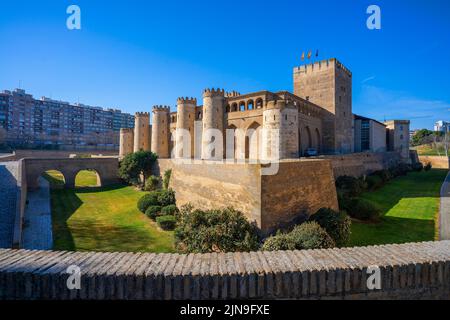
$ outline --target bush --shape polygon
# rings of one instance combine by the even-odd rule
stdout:
[[[344,246],[348,241],[350,237],[351,231],[351,220],[346,213],[342,212],[337,212],[331,209],[321,208],[317,213],[310,217],[309,221],[317,222],[333,239],[338,247]]]
[[[144,190],[147,191],[155,191],[159,188],[161,180],[160,177],[154,176],[150,176],[146,181],[145,187]]]
[[[150,192],[150,193],[143,196],[138,200],[137,204],[137,208],[143,213],[145,213],[148,208],[148,207],[158,205],[158,193],[156,192]]]
[[[168,205],[170,206],[163,207],[161,211],[161,215],[163,216],[168,215],[176,216],[177,215],[179,211],[176,205]]]
[[[340,176],[336,181],[336,185],[337,189],[341,190],[344,194],[348,194],[349,196],[354,197],[360,195],[364,190],[366,186],[365,185],[364,181],[361,180],[350,176]]]
[[[335,242],[327,232],[316,222],[306,222],[299,226],[295,227],[293,231],[289,234],[289,238],[294,242],[296,249],[300,250],[305,249],[324,249],[331,248],[335,247]]]
[[[151,206],[149,207],[148,207],[145,213],[146,215],[147,216],[152,219],[155,220],[157,219],[157,217],[161,216],[161,210],[162,210],[161,206]]]
[[[287,234],[277,234],[276,236],[270,237],[266,240],[262,248],[263,251],[290,250],[322,249],[332,248],[335,247],[335,242],[327,232],[316,222],[307,222],[295,227],[293,231]]]
[[[337,193],[338,198],[338,202],[340,210],[345,211],[347,211],[349,206],[350,200],[351,202],[351,197],[348,196],[338,190]]]
[[[157,223],[163,230],[170,231],[174,230],[176,226],[176,218],[172,215],[163,215],[165,216],[160,216],[156,218],[156,221]]]
[[[163,188],[165,189],[169,189],[170,179],[171,179],[172,169],[169,169],[164,172],[163,184]]]
[[[375,190],[382,187],[384,183],[382,178],[380,176],[376,175],[372,175],[365,178],[369,189],[371,190]]]
[[[432,165],[430,162],[428,163],[424,166],[424,170],[428,172],[429,171],[432,169]]]
[[[225,252],[236,252],[240,251],[245,252],[256,250],[259,246],[256,226],[248,222],[242,213],[231,208],[220,210],[210,210],[206,211],[198,210],[193,210],[191,206],[186,206],[181,209],[178,223],[175,232],[175,236],[177,247],[181,252],[198,253]]]
[[[162,207],[164,207],[176,204],[175,191],[171,189],[167,189],[169,190],[162,190],[158,192],[158,196],[157,198],[158,204]]]
[[[388,170],[380,170],[373,173],[372,176],[377,176],[381,178],[384,183],[385,183],[392,179],[392,176],[390,171]]]
[[[405,176],[406,174],[412,170],[411,166],[402,163],[397,166],[393,168],[390,169],[390,172],[393,177]]]
[[[380,207],[376,204],[371,201],[365,199],[357,198],[351,199],[351,200],[347,209],[350,216],[357,219],[362,220],[375,220],[379,218],[382,211]]]
[[[262,247],[262,251],[279,251],[294,250],[296,249],[294,243],[290,239],[288,234],[286,234],[278,233],[277,235],[267,238],[264,243]]]
[[[415,163],[413,166],[413,170],[417,172],[420,172],[424,170],[424,167],[422,163],[418,162],[419,163]]]

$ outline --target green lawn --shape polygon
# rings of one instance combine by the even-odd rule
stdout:
[[[127,186],[113,186],[102,188],[79,188],[72,190],[56,189],[52,191],[52,213],[55,250],[84,251],[96,251],[109,252],[113,251],[128,252],[174,252],[173,232],[162,231],[155,223],[137,210],[136,203],[143,193]],[[87,171],[79,175],[81,181],[77,181],[77,187],[96,184],[96,173]],[[50,171],[50,181],[62,179]]]
[[[435,240],[438,229],[438,218],[440,191],[442,185],[448,172],[445,170],[434,169],[428,172],[411,173],[406,176],[395,179],[377,191],[364,193],[362,197],[375,202],[383,209],[383,216],[379,223],[369,223],[353,222],[352,229],[352,234],[349,245],[352,246],[358,246],[413,242],[430,241]]]

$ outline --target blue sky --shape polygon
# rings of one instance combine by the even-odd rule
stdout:
[[[353,112],[380,120],[398,118],[412,119],[412,128],[432,128],[434,122],[439,119],[450,120],[450,0],[382,0],[250,1],[118,1],[93,0],[25,1],[2,1],[0,24],[0,90],[22,87],[37,97],[45,95],[57,99],[107,107],[117,107],[127,112],[148,111],[156,104],[175,105],[178,96],[193,96],[201,99],[202,89],[209,87],[219,87],[244,93],[261,90],[292,90],[292,68],[301,64],[300,57],[303,51],[320,49],[320,59],[336,57],[353,71]],[[373,31],[366,29],[366,8],[372,4],[380,5],[382,12],[382,29]],[[66,8],[72,4],[80,5],[82,29],[70,31],[66,27]]]

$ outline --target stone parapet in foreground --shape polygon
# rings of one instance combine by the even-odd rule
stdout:
[[[194,254],[188,255],[172,254],[116,253],[73,252],[10,250],[0,250],[0,299],[92,299],[96,300],[111,299],[262,299],[450,299],[450,241],[324,250],[215,254]],[[70,265],[77,265],[81,270],[81,290],[68,290],[66,284],[69,276],[66,272]],[[369,290],[367,286],[368,267],[379,266],[381,273],[381,290]]]

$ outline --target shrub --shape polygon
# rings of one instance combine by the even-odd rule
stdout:
[[[306,249],[324,249],[331,248],[335,247],[335,242],[327,232],[316,222],[306,222],[299,226],[295,227],[293,231],[289,234],[289,238],[293,241],[297,250]]]
[[[347,211],[349,206],[350,200],[351,202],[351,197],[350,197],[343,193],[338,190],[337,193],[338,198],[338,202],[340,210]]]
[[[146,216],[147,216],[152,219],[155,220],[161,215],[161,210],[162,210],[161,206],[149,206],[145,212]]]
[[[169,189],[170,179],[171,179],[172,169],[169,169],[164,172],[163,184],[163,188],[165,189]]]
[[[378,205],[369,200],[359,198],[355,198],[350,201],[348,208],[348,212],[351,217],[361,220],[375,220],[379,218],[382,211]]]
[[[138,200],[137,204],[137,208],[143,213],[145,213],[148,208],[148,207],[158,205],[158,193],[156,192],[150,192],[150,193],[143,196]]]
[[[365,187],[364,181],[361,180],[354,177],[348,176],[340,176],[336,181],[336,187],[344,193],[347,194],[352,197],[360,195],[363,191],[364,191]]]
[[[157,223],[163,230],[170,231],[174,230],[176,226],[176,218],[172,215],[163,215],[165,216],[160,216],[156,218],[156,221]]]
[[[384,183],[383,184],[383,180],[380,176],[376,175],[372,175],[365,178],[369,189],[371,190],[375,190],[382,187]]]
[[[174,190],[170,189],[166,190],[162,190],[158,192],[158,196],[157,199],[158,203],[161,207],[165,207],[171,205],[175,205],[176,203],[175,193]]]
[[[318,249],[334,248],[335,242],[327,232],[316,222],[307,222],[294,228],[294,230],[289,233],[285,234],[280,233],[267,239],[262,247],[262,251],[291,250]]]
[[[392,179],[392,176],[390,171],[388,170],[380,170],[373,173],[372,176],[377,176],[381,178],[384,183],[385,183]]]
[[[181,211],[175,232],[175,236],[177,247],[181,252],[198,253],[223,252],[234,252],[241,251],[246,252],[256,250],[259,246],[256,226],[248,222],[244,215],[240,212],[230,208],[219,210],[210,210],[206,211],[198,210],[194,210],[189,206],[184,206]]]
[[[325,208],[321,208],[317,213],[310,217],[309,221],[317,222],[333,239],[338,247],[344,246],[348,241],[350,237],[351,231],[351,220],[346,213],[342,212],[337,212],[331,209]]]
[[[147,191],[155,191],[159,188],[161,180],[160,177],[154,176],[150,176],[146,181],[145,187],[144,190]]]
[[[175,216],[177,215],[179,211],[176,205],[168,205],[170,206],[163,207],[161,211],[161,215],[163,216],[167,215],[171,215]]]
[[[420,172],[424,170],[424,167],[422,163],[418,162],[419,163],[415,163],[413,166],[413,170],[417,172]]]
[[[390,171],[393,177],[404,176],[413,169],[409,165],[402,163],[397,166],[393,168],[390,169]]]
[[[432,169],[432,165],[430,162],[428,163],[424,166],[424,170],[426,171],[430,171]]]
[[[294,243],[290,239],[288,234],[277,233],[279,234],[272,236],[266,239],[262,247],[262,251],[279,251],[294,250],[296,249]]]

